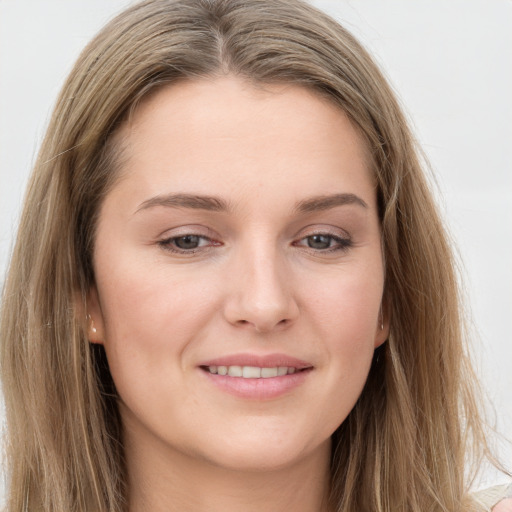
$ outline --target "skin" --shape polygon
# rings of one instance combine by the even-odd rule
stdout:
[[[504,500],[503,500],[499,503],[493,508],[493,512],[512,512],[512,498],[508,498]]]
[[[382,314],[383,270],[375,187],[365,144],[344,113],[308,90],[288,85],[260,87],[230,76],[182,83],[161,90],[142,103],[119,135],[127,149],[120,179],[106,197],[100,213],[94,257],[96,284],[89,296],[90,341],[104,344],[120,400],[129,477],[131,512],[172,510],[203,511],[327,511],[331,435],[349,414],[365,384],[374,350],[387,339],[388,321]],[[308,362],[312,368],[299,386],[271,399],[240,398],[217,388],[200,365],[206,360],[244,352],[259,355],[279,352]],[[228,208],[223,212],[158,204],[154,198],[170,194],[206,195],[221,199]],[[345,204],[310,204],[307,212],[303,202],[337,194],[351,194],[359,199]],[[199,236],[197,249],[176,251],[185,234]]]

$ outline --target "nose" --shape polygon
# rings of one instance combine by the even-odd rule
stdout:
[[[274,250],[253,252],[250,256],[243,255],[231,266],[228,278],[230,280],[229,294],[226,299],[224,313],[226,320],[234,326],[251,328],[258,333],[267,333],[279,328],[283,328],[290,325],[298,318],[299,308],[293,292],[293,283],[285,262],[280,259]]]

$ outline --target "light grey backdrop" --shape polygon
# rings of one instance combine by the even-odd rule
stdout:
[[[393,84],[413,122],[416,133],[434,167],[441,192],[440,200],[464,263],[465,279],[477,334],[475,361],[497,413],[498,431],[512,438],[512,350],[510,322],[512,315],[512,1],[508,0],[352,0],[317,0],[313,2],[339,19],[373,52]],[[0,283],[3,277],[13,239],[24,187],[57,93],[80,50],[104,22],[131,2],[123,0],[0,0]],[[510,464],[512,458],[510,446],[502,444],[500,451]],[[497,477],[489,472],[486,479],[494,481]]]

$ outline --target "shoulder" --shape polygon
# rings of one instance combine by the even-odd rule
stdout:
[[[504,485],[499,485],[484,489],[474,493],[474,498],[486,511],[499,512],[512,512],[512,484],[506,484]]]
[[[493,512],[512,512],[512,498],[505,498],[496,504],[492,509]]]

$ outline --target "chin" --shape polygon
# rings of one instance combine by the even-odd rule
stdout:
[[[317,455],[325,455],[326,450],[330,454],[331,442],[330,438],[317,445],[310,445],[293,438],[281,439],[274,437],[253,436],[237,442],[232,439],[227,446],[225,443],[221,450],[207,455],[210,462],[227,470],[232,470],[248,472],[270,472],[288,468]]]

